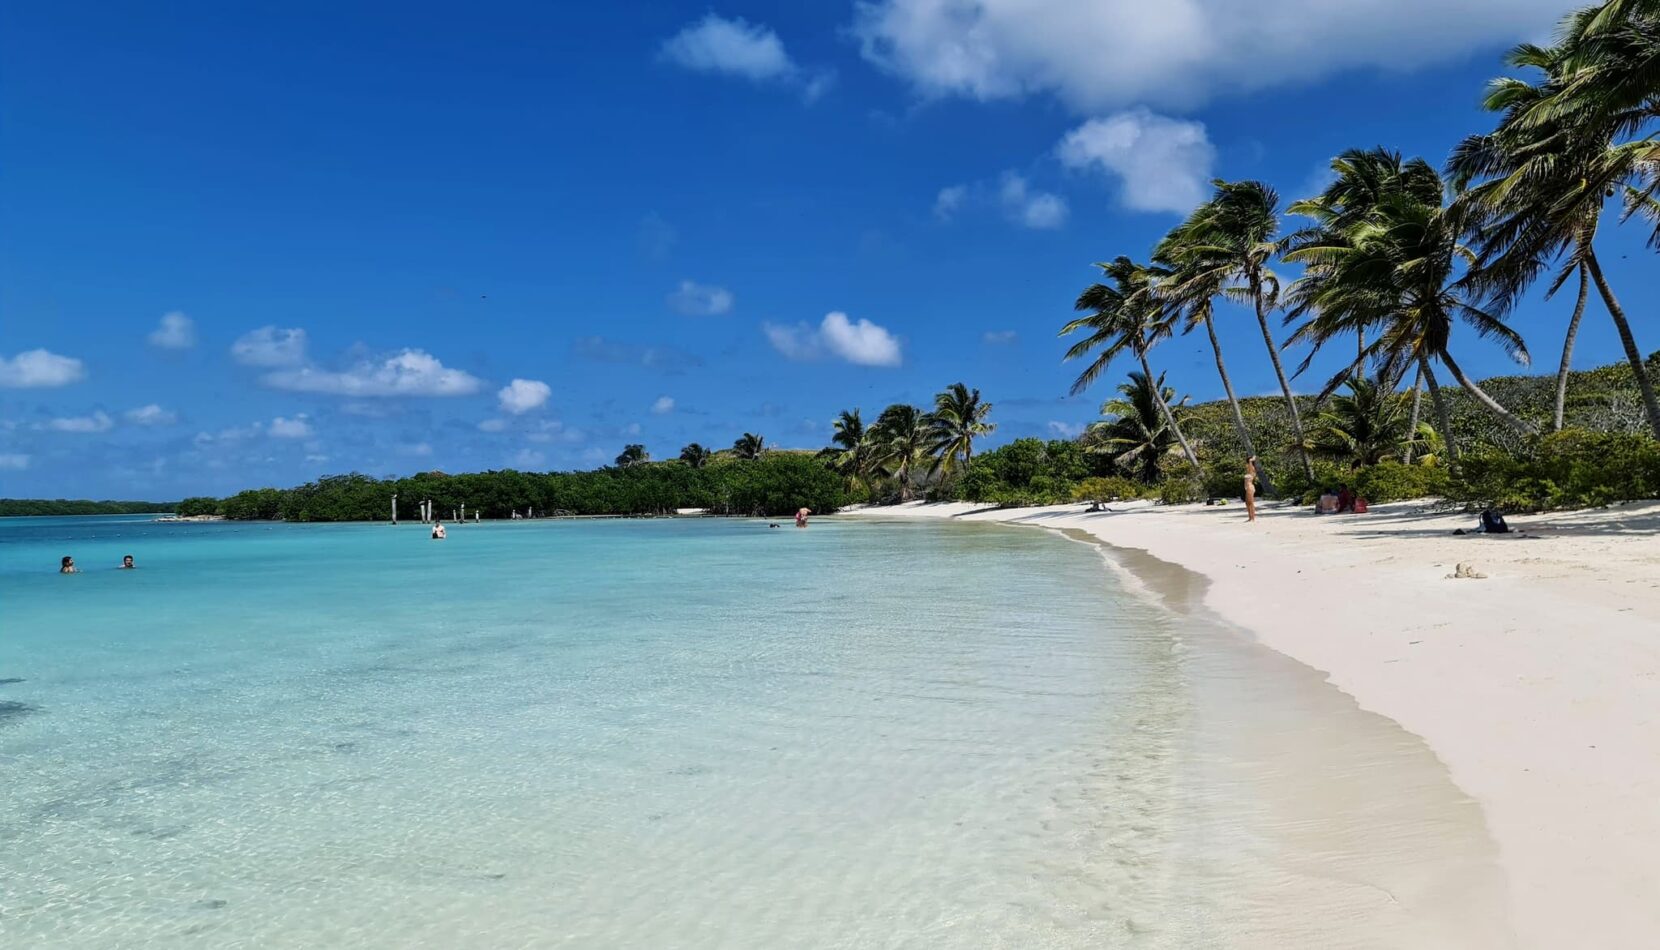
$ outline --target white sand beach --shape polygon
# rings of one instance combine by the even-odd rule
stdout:
[[[1660,928],[1660,502],[1510,519],[1513,535],[1454,535],[1455,528],[1475,529],[1475,517],[1410,503],[1374,506],[1368,515],[1315,516],[1306,508],[1265,506],[1256,525],[1245,524],[1243,506],[1166,508],[1139,501],[1088,514],[1083,505],[997,510],[970,504],[914,504],[852,512],[867,518],[952,518],[1081,530],[1113,546],[1141,550],[1206,577],[1205,605],[1273,648],[1323,672],[1367,710],[1389,717],[1422,738],[1446,764],[1455,783],[1482,806],[1508,879],[1515,931],[1522,947],[1652,948]],[[1449,579],[1461,561],[1486,577]]]

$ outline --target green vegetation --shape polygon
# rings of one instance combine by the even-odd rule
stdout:
[[[94,515],[170,513],[180,506],[176,503],[170,502],[117,501],[21,499],[0,499],[0,517]]]

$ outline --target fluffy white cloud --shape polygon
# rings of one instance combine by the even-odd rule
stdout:
[[[1008,345],[1017,341],[1018,335],[1016,331],[1010,330],[1003,330],[999,331],[986,331],[982,336],[982,342],[991,345]]]
[[[663,59],[694,71],[737,76],[755,82],[779,82],[797,87],[808,102],[815,100],[828,90],[835,77],[828,71],[803,69],[790,57],[776,32],[761,24],[752,24],[740,18],[725,18],[711,12],[663,43],[660,53]]]
[[[1566,8],[1562,0],[1269,0],[1253,4],[1230,0],[1092,0],[869,0],[857,3],[853,31],[867,60],[906,80],[925,97],[956,95],[987,101],[1050,91],[1080,112],[1140,103],[1189,108],[1217,94],[1248,92],[1310,80],[1344,70],[1373,67],[1397,70],[1467,56],[1483,45],[1497,47],[1544,34]]]
[[[943,188],[937,193],[933,209],[933,213],[936,218],[943,221],[951,220],[964,204],[968,195],[968,185],[955,185]]]
[[[274,388],[294,391],[360,397],[435,396],[461,396],[475,394],[482,386],[482,381],[464,371],[445,367],[438,359],[418,349],[407,349],[378,363],[365,361],[346,371],[335,372],[308,366],[268,373],[263,380]]]
[[[268,430],[271,437],[292,439],[307,438],[314,434],[314,430],[308,420],[308,415],[301,413],[292,418],[277,417],[272,420]]]
[[[195,345],[196,339],[194,323],[184,312],[174,311],[162,316],[158,325],[147,337],[149,344],[164,349],[186,349]]]
[[[153,403],[143,406],[128,410],[123,414],[127,421],[140,426],[160,426],[171,425],[177,421],[177,414]]]
[[[1010,219],[1028,228],[1037,229],[1052,229],[1061,227],[1065,222],[1069,210],[1065,202],[1059,195],[1031,190],[1025,178],[1013,172],[1005,172],[1000,186],[999,197],[1005,212]]]
[[[496,433],[504,431],[507,427],[507,421],[500,418],[492,418],[483,420],[477,424],[477,428],[481,431],[489,433]]]
[[[105,432],[113,427],[114,422],[110,416],[102,411],[96,411],[88,416],[57,418],[49,420],[45,425],[46,429],[60,432],[84,434]]]
[[[1139,109],[1090,120],[1067,134],[1056,149],[1063,164],[1074,169],[1097,169],[1117,178],[1123,205],[1134,210],[1185,213],[1204,200],[1216,153],[1201,122],[1177,120]]]
[[[497,393],[501,410],[514,415],[522,414],[542,406],[547,402],[551,395],[551,388],[545,383],[540,381],[515,378]]]
[[[659,397],[653,404],[651,408],[652,413],[661,415],[671,413],[674,409],[676,404],[674,399],[666,395]]]
[[[776,350],[788,359],[802,361],[818,359],[828,354],[858,365],[894,367],[902,363],[901,343],[888,330],[866,319],[852,321],[844,312],[830,312],[816,329],[804,324],[788,326],[767,323],[762,325],[763,332]]]
[[[717,286],[699,284],[689,280],[682,280],[675,291],[667,296],[668,306],[679,314],[693,316],[710,316],[726,314],[731,311],[735,302],[735,296],[730,290]]]
[[[85,378],[86,372],[81,360],[52,353],[42,348],[19,353],[10,359],[0,355],[0,388],[47,388],[67,385]]]
[[[232,355],[235,360],[246,365],[265,367],[294,366],[304,362],[307,344],[307,334],[303,329],[266,326],[247,333],[234,342],[231,348]]]
[[[513,466],[518,469],[525,470],[538,470],[545,462],[545,455],[541,452],[526,448],[520,450],[513,458]]]
[[[19,453],[0,453],[0,470],[10,470],[17,471],[27,469],[30,463],[31,455]]]
[[[667,60],[696,71],[726,73],[757,81],[786,77],[794,73],[796,68],[777,33],[763,25],[749,23],[741,18],[727,19],[711,13],[697,23],[687,27],[663,44],[661,53]]]
[[[1078,437],[1085,431],[1086,427],[1082,422],[1077,424],[1058,421],[1048,421],[1047,428],[1057,438],[1069,439]]]

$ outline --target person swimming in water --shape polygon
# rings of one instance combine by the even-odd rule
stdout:
[[[801,507],[795,515],[795,525],[799,528],[805,528],[808,523],[808,516],[812,513],[810,508]]]
[[[135,569],[136,565],[133,556],[129,554],[123,557],[120,569]]]
[[[78,569],[75,565],[72,556],[65,556],[61,558],[60,574],[68,574],[79,573]]]
[[[446,529],[440,520],[434,523],[431,535],[431,539],[440,540],[447,538]]]

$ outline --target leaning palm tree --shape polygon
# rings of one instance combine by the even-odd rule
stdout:
[[[764,436],[747,432],[734,442],[732,449],[734,456],[741,460],[756,460],[762,457],[765,451]]]
[[[622,468],[628,468],[643,464],[649,461],[650,457],[643,445],[639,444],[628,444],[615,460],[615,466]]]
[[[713,456],[714,452],[698,443],[694,442],[684,446],[679,455],[680,460],[692,468],[697,469],[705,467]]]
[[[1121,255],[1112,262],[1096,264],[1111,283],[1096,283],[1085,289],[1076,301],[1075,310],[1088,314],[1066,324],[1059,333],[1062,337],[1087,328],[1089,335],[1069,347],[1064,359],[1071,361],[1094,353],[1094,357],[1073,383],[1071,393],[1076,396],[1099,378],[1117,357],[1127,351],[1136,357],[1146,378],[1154,377],[1147,355],[1153,345],[1171,335],[1172,323],[1166,311],[1151,299],[1150,286],[1161,271],[1138,264]],[[1196,470],[1200,469],[1198,458],[1182,431],[1161,391],[1155,387],[1153,397],[1166,423],[1190,465]]]
[[[928,417],[913,405],[895,404],[884,410],[873,427],[874,461],[895,477],[900,487],[900,501],[910,501],[912,497],[912,479],[915,467],[926,457],[928,445]]]
[[[1280,281],[1268,266],[1279,252],[1279,195],[1262,181],[1214,181],[1215,194],[1170,235],[1157,253],[1176,263],[1176,274],[1158,288],[1158,294],[1192,314],[1198,314],[1208,330],[1241,437],[1250,453],[1250,442],[1222,362],[1220,348],[1210,321],[1209,302],[1221,296],[1252,307],[1285,402],[1306,478],[1313,479],[1313,468],[1303,443],[1301,417],[1268,322],[1268,314],[1279,305]]]
[[[852,482],[868,484],[872,471],[873,446],[871,430],[864,425],[859,408],[849,411],[842,411],[833,424],[832,444],[820,453],[836,471]]]
[[[1399,454],[1414,441],[1414,427],[1404,398],[1382,385],[1357,374],[1347,380],[1348,394],[1334,397],[1312,424],[1309,431],[1309,447],[1313,454],[1357,468],[1378,463]]]
[[[1188,333],[1201,326],[1206,330],[1237,436],[1247,456],[1255,455],[1255,449],[1225,362],[1214,322],[1214,297],[1200,293],[1183,294],[1180,289],[1198,285],[1207,262],[1190,252],[1203,238],[1193,232],[1191,218],[1164,237],[1155,248],[1152,260],[1163,267],[1162,276],[1151,283],[1146,292],[1151,300],[1172,319],[1178,316],[1185,318],[1183,332]]]
[[[983,402],[978,389],[969,390],[963,383],[957,382],[935,396],[935,410],[928,418],[928,452],[935,457],[930,473],[953,473],[967,468],[973,457],[973,439],[995,431],[996,425],[986,421],[992,409],[992,403]]]
[[[1108,419],[1091,424],[1084,434],[1083,443],[1089,451],[1108,454],[1116,465],[1142,481],[1150,484],[1160,480],[1162,459],[1180,452],[1180,446],[1160,406],[1173,404],[1178,408],[1185,405],[1186,397],[1176,400],[1175,390],[1165,386],[1163,373],[1154,383],[1142,372],[1130,371],[1127,382],[1116,386],[1121,397],[1105,402],[1099,411]]]
[[[1553,426],[1562,428],[1572,351],[1590,286],[1595,286],[1611,317],[1637,381],[1651,429],[1660,438],[1660,404],[1626,316],[1604,274],[1593,244],[1603,209],[1615,192],[1625,192],[1630,208],[1641,209],[1660,179],[1652,174],[1656,152],[1650,137],[1632,137],[1653,114],[1654,101],[1649,98],[1614,108],[1607,89],[1624,78],[1616,68],[1590,82],[1584,76],[1593,69],[1576,52],[1581,45],[1572,34],[1587,19],[1583,13],[1569,18],[1565,44],[1549,47],[1526,44],[1514,48],[1506,59],[1511,66],[1533,72],[1533,78],[1502,77],[1491,82],[1484,106],[1501,116],[1494,132],[1468,137],[1454,153],[1448,165],[1456,185],[1469,186],[1458,199],[1484,219],[1479,264],[1468,279],[1506,306],[1517,298],[1550,266],[1557,265],[1545,296],[1553,296],[1571,276],[1578,275],[1579,293],[1569,322],[1557,376]],[[1574,106],[1574,97],[1603,101],[1602,107]]]
[[[1287,260],[1304,260],[1312,266],[1290,291],[1298,312],[1312,315],[1293,333],[1289,342],[1310,342],[1316,351],[1336,337],[1374,326],[1379,333],[1321,392],[1322,399],[1369,360],[1376,364],[1379,378],[1394,385],[1412,365],[1422,368],[1441,415],[1442,432],[1451,438],[1450,423],[1430,365],[1439,362],[1475,400],[1505,424],[1523,434],[1536,434],[1537,428],[1504,408],[1466,375],[1448,348],[1454,323],[1465,323],[1480,335],[1504,342],[1518,363],[1529,359],[1522,339],[1463,281],[1464,269],[1475,262],[1475,254],[1463,243],[1471,225],[1457,211],[1403,192],[1385,196],[1370,213],[1348,230],[1342,246],[1322,245],[1289,252]],[[1311,352],[1298,371],[1305,369],[1315,354]]]

